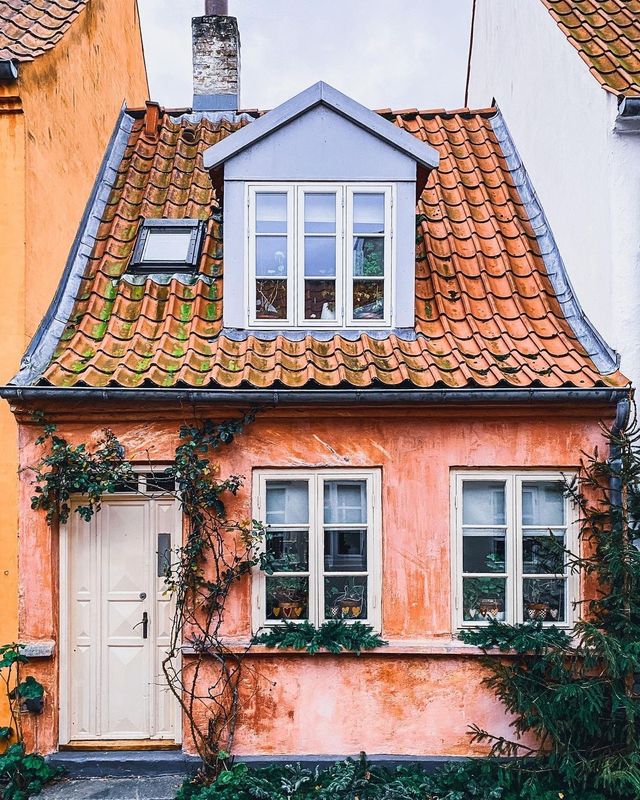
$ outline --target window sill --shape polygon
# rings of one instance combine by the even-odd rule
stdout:
[[[388,640],[388,645],[368,650],[363,650],[360,655],[389,656],[483,656],[483,650],[476,646],[466,644],[454,638],[426,638],[413,640],[397,639]],[[305,650],[299,650],[292,648],[276,648],[254,643],[250,648],[251,657],[264,656],[304,656],[311,655]],[[231,639],[224,642],[232,653],[246,653],[250,645],[248,640]],[[329,653],[324,649],[313,655],[324,656],[331,655],[346,656],[355,654],[346,651],[336,654]],[[195,655],[195,649],[191,646],[187,645],[182,648],[182,653],[186,656]],[[500,656],[509,655],[500,652]]]

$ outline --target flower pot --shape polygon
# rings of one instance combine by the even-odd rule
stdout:
[[[332,616],[339,619],[356,619],[360,617],[363,609],[361,598],[343,598],[336,601],[331,609]]]
[[[541,621],[546,620],[550,610],[550,604],[541,602],[537,603],[526,603],[526,608],[527,616],[531,619]]]
[[[302,601],[278,601],[272,608],[273,616],[277,618],[290,619],[300,619],[304,613],[305,605]]]
[[[502,605],[501,601],[495,598],[484,598],[479,601],[478,605],[478,609],[480,616],[486,619],[497,619],[499,613]]]

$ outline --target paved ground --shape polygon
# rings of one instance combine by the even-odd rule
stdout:
[[[173,800],[179,787],[184,780],[183,776],[162,776],[142,778],[90,778],[60,781],[46,788],[38,797],[44,800]]]

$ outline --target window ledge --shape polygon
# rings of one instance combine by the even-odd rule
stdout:
[[[414,640],[402,639],[389,639],[387,645],[369,650],[363,650],[360,655],[389,656],[401,655],[406,656],[432,655],[437,656],[480,656],[485,655],[480,647],[466,644],[454,638],[427,638]],[[251,657],[262,656],[304,656],[311,655],[305,650],[299,650],[292,648],[276,648],[258,644],[250,645],[248,640],[231,639],[223,642],[232,653],[244,653],[250,650]],[[316,655],[333,655],[346,656],[354,654],[346,651],[336,654],[329,653],[325,650],[320,650]],[[196,652],[192,646],[186,645],[182,649],[183,655],[194,655]],[[509,653],[495,653],[503,656]]]
[[[55,641],[51,640],[39,640],[35,641],[20,642],[20,653],[29,659],[52,658],[55,652]]]

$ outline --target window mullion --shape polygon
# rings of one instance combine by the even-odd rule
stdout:
[[[515,475],[511,481],[514,495],[512,507],[514,511],[513,530],[514,552],[513,579],[513,595],[515,599],[514,616],[514,622],[519,623],[524,620],[523,601],[523,597],[522,593],[523,587],[522,573],[523,553],[522,526],[522,491],[521,486],[522,480],[521,476]]]
[[[313,477],[314,485],[314,499],[313,528],[315,561],[313,573],[314,587],[314,617],[313,622],[317,627],[323,622],[324,596],[324,562],[323,558],[324,550],[323,542],[324,536],[323,500],[324,477],[317,474]]]

